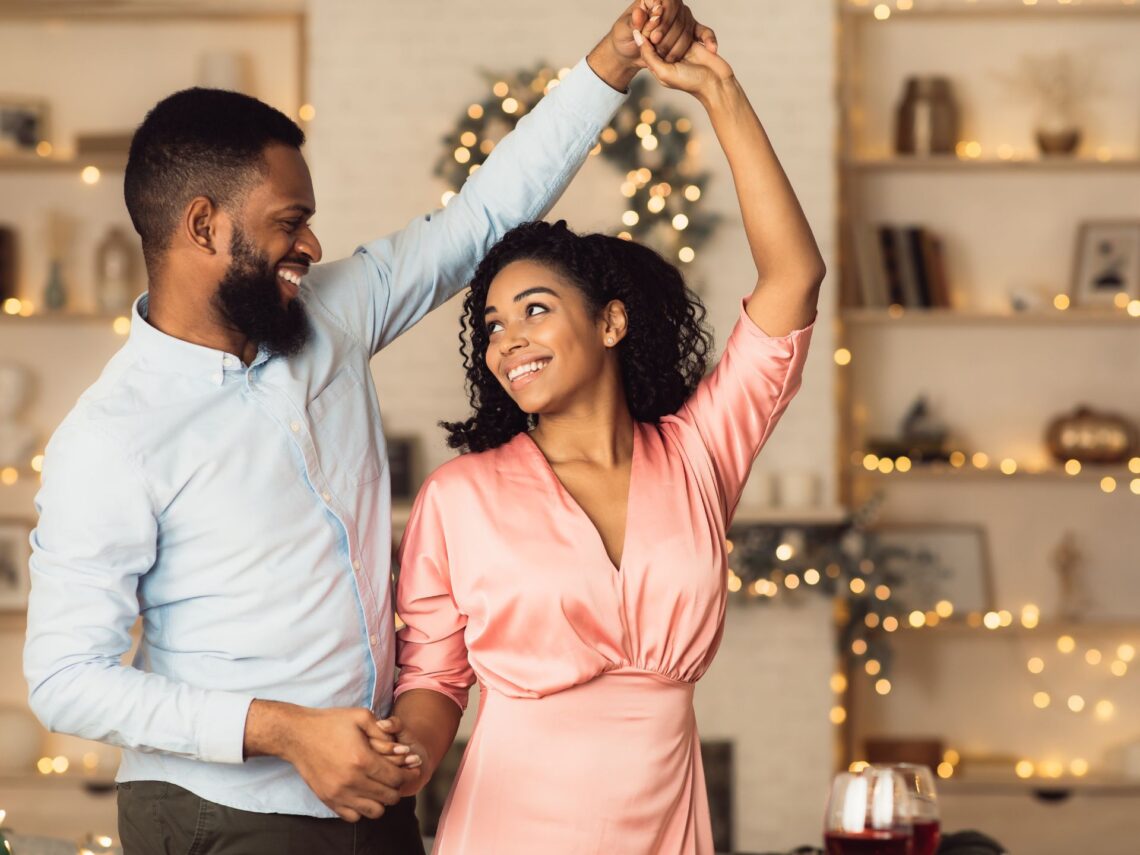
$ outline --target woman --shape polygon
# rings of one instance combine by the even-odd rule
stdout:
[[[755,114],[726,61],[697,42],[681,62],[666,65],[645,45],[642,57],[663,85],[693,93],[706,109],[730,163],[759,280],[715,370],[703,380],[708,337],[701,325],[703,310],[676,270],[647,249],[614,238],[572,235],[563,225],[529,224],[509,233],[481,263],[465,302],[465,359],[473,416],[448,426],[451,445],[469,451],[435,471],[418,497],[403,541],[397,610],[406,625],[400,634],[397,716],[426,781],[451,743],[471,684],[481,686],[480,714],[442,819],[435,853],[454,853],[712,853],[711,832],[692,703],[694,684],[707,670],[721,637],[726,597],[725,532],[754,458],[798,387],[824,266],[802,211]]]

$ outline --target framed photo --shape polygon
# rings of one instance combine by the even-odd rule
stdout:
[[[895,577],[891,585],[893,596],[908,609],[931,610],[941,601],[947,600],[954,606],[954,617],[962,617],[971,612],[983,613],[992,610],[994,601],[988,542],[985,531],[981,526],[936,524],[882,526],[873,532],[879,546],[880,560],[886,560],[888,572]]]
[[[1140,299],[1140,221],[1084,222],[1079,231],[1075,254],[1074,276],[1071,292],[1073,304],[1081,306],[1113,306],[1118,294],[1125,293],[1132,299]]]
[[[27,99],[13,98],[0,95],[0,155],[23,154],[34,153],[37,145],[48,137],[48,107],[46,102]]]
[[[24,611],[27,606],[29,587],[28,563],[30,556],[29,536],[33,525],[26,520],[10,519],[0,519],[0,612],[9,611]]]

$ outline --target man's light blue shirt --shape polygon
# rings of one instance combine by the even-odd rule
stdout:
[[[386,716],[391,704],[394,670],[390,567],[390,489],[381,417],[369,368],[370,357],[463,287],[480,258],[511,226],[543,216],[576,172],[624,97],[598,79],[584,61],[510,135],[444,210],[415,220],[401,231],[362,247],[348,259],[312,268],[299,293],[314,332],[302,352],[289,358],[260,355],[247,367],[237,356],[174,339],[146,323],[146,295],[137,302],[129,340],[56,431],[46,451],[31,565],[32,585],[24,663],[32,708],[50,729],[118,745],[124,749],[118,780],[165,780],[220,804],[250,811],[333,817],[289,764],[275,758],[242,759],[246,714],[252,699],[285,701],[312,707],[361,706]],[[131,667],[120,664],[140,613],[143,639]]]

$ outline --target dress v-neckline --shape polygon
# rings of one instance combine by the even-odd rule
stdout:
[[[634,421],[629,483],[626,499],[625,516],[620,559],[616,564],[606,549],[604,540],[597,526],[562,482],[543,452],[528,432],[522,432],[523,441],[529,445],[559,492],[594,533],[594,537],[601,554],[614,573],[620,575],[628,552],[630,533],[630,524],[640,441],[638,424]]]

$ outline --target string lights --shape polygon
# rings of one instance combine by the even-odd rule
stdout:
[[[689,265],[714,231],[718,218],[702,204],[710,174],[698,166],[700,143],[694,134],[692,121],[668,105],[656,105],[650,94],[650,82],[642,76],[631,83],[629,96],[610,124],[602,132],[590,155],[602,157],[619,171],[618,220],[611,231],[621,238],[637,240],[658,250],[669,260]],[[443,139],[444,147],[434,172],[450,186],[440,199],[443,206],[449,204],[467,179],[477,171],[502,139],[548,93],[559,85],[570,70],[542,66],[508,75],[488,76],[491,92],[483,101],[470,104],[455,126]]]

